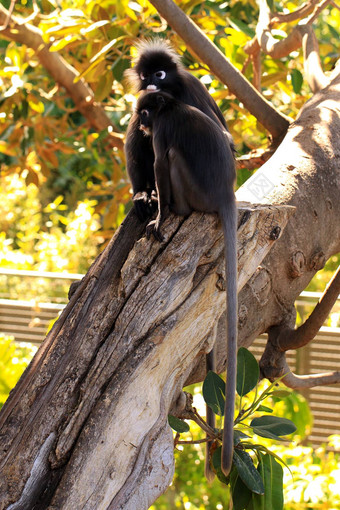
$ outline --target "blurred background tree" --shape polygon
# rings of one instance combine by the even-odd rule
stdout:
[[[94,213],[99,215],[101,238],[109,238],[120,223],[131,206],[128,180],[126,175],[121,147],[114,147],[108,135],[110,128],[99,131],[80,111],[79,105],[63,86],[63,81],[54,80],[39,59],[39,53],[28,44],[18,43],[9,33],[5,19],[0,42],[0,160],[2,177],[16,175],[28,185],[32,184],[38,188],[37,198],[43,211],[60,196],[63,196],[63,212],[59,206],[60,221],[84,199],[95,200]],[[5,8],[13,8],[13,15],[28,28],[37,27],[43,41],[51,51],[61,56],[74,71],[77,81],[84,81],[94,93],[91,99],[106,113],[111,129],[124,134],[135,99],[124,86],[123,73],[131,64],[131,59],[136,53],[134,44],[142,37],[164,37],[169,39],[183,58],[183,62],[205,85],[218,103],[226,118],[240,155],[268,144],[267,133],[245,109],[241,103],[195,58],[147,0],[133,1],[40,0],[19,0],[12,4],[10,0],[1,0]],[[257,2],[184,0],[176,2],[203,30],[249,80],[253,79],[253,69],[244,50],[245,44],[254,36],[258,12]],[[296,51],[281,60],[263,57],[261,65],[263,95],[270,100],[279,111],[294,118],[311,93],[303,78],[302,51]],[[324,70],[331,71],[338,57],[338,28],[340,24],[340,12],[331,2],[314,23]],[[293,2],[275,2],[274,10],[284,12],[295,10],[298,4]],[[12,238],[13,232],[12,222],[1,215],[0,229]],[[250,175],[250,171],[241,168],[238,172],[238,184],[242,184]],[[285,22],[274,32],[277,37],[284,37],[290,28]],[[42,214],[40,224],[41,230],[46,230],[46,215]],[[7,193],[5,185],[1,192]],[[12,247],[18,247],[15,240]],[[73,265],[69,270],[77,270]]]

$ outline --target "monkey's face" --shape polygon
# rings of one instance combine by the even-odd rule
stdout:
[[[167,72],[161,69],[156,71],[153,73],[145,73],[141,72],[140,74],[141,86],[141,90],[146,90],[155,91],[164,90],[167,82]]]
[[[152,116],[149,110],[145,108],[138,110],[139,121],[139,129],[147,136],[151,136],[152,132]]]
[[[136,71],[140,81],[140,90],[159,91],[166,91],[172,89],[174,80],[177,73],[177,66],[169,56],[161,52],[157,52],[141,57],[140,61],[136,67]]]

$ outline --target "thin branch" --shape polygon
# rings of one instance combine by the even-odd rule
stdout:
[[[279,40],[275,39],[271,32],[271,23],[272,15],[268,6],[266,0],[259,0],[259,20],[256,29],[256,36],[263,52],[273,58],[278,59],[282,58],[301,47],[302,38],[300,32],[295,29],[283,40]]]
[[[269,340],[260,361],[261,379],[266,378],[272,382],[285,375],[281,380],[288,387],[295,389],[300,389],[309,388],[317,386],[332,385],[340,382],[340,372],[336,371],[332,372],[306,375],[298,375],[293,373],[287,363],[285,353],[279,350],[277,346]],[[270,330],[269,335],[270,339],[272,335]]]
[[[291,329],[292,330],[283,329],[281,333],[279,333],[276,344],[281,353],[291,349],[296,349],[304,346],[311,342],[320,329],[324,322],[327,318],[340,293],[340,265],[326,288],[320,300],[309,317],[300,327],[295,330]]]
[[[311,16],[307,19],[306,24],[307,24],[311,25],[318,17],[321,14],[322,10],[328,6],[330,2],[330,0],[323,0],[321,3],[316,5],[314,10]]]
[[[7,12],[7,13],[6,17],[3,23],[0,27],[0,31],[2,31],[6,29],[7,28],[13,12],[16,0],[11,0],[11,3]]]
[[[275,39],[271,32],[271,28],[273,24],[277,19],[277,14],[273,15],[268,6],[266,0],[258,0],[260,10],[259,15],[259,21],[256,30],[256,36],[263,52],[269,55],[273,58],[278,59],[282,58],[286,56],[300,48],[302,43],[302,35],[299,26],[296,26],[285,39],[279,40]],[[323,0],[321,3],[315,6],[311,2],[311,7],[314,8],[312,16],[306,20],[305,24],[311,24],[318,16],[325,7],[329,4],[331,0]],[[311,11],[307,7],[305,13]]]
[[[268,333],[268,341],[260,361],[260,365],[262,377],[265,377],[272,381],[285,374],[287,374],[282,380],[284,384],[294,389],[301,388],[308,388],[320,385],[328,385],[340,382],[340,371],[319,374],[305,375],[297,375],[292,373],[286,361],[285,352],[291,349],[295,349],[300,348],[308,344],[316,335],[329,314],[340,293],[340,265],[326,288],[320,300],[309,317],[304,324],[295,330],[293,328],[285,326],[277,326],[270,329]]]
[[[288,373],[282,380],[285,385],[293,389],[304,389],[311,388],[317,386],[333,385],[340,382],[340,372],[338,371],[324,373],[305,375],[298,375],[293,373],[290,369],[288,365],[284,355],[282,365],[282,373]]]
[[[331,0],[330,3],[332,6],[340,11],[340,6],[333,0]]]
[[[207,438],[202,438],[204,439],[188,441],[182,440],[176,442],[176,444],[186,445],[190,445],[207,443],[207,442],[211,440]]]
[[[123,149],[123,142],[124,136],[116,132],[116,128],[112,123],[101,106],[94,99],[94,95],[92,90],[83,79],[75,80],[79,75],[78,71],[69,64],[56,52],[50,52],[48,47],[43,39],[41,30],[34,26],[10,14],[11,13],[0,4],[0,22],[7,27],[0,33],[7,38],[25,45],[35,50],[40,62],[58,84],[64,87],[74,102],[77,108],[97,131],[101,131],[106,129],[108,133],[110,145],[119,149]]]
[[[300,7],[296,10],[292,12],[286,13],[276,13],[272,15],[271,22],[272,24],[281,23],[287,23],[298,20],[303,18],[313,11],[315,5],[317,4],[318,0],[312,0],[307,2]]]
[[[235,96],[239,98],[251,114],[255,116],[262,125],[272,134],[273,138],[278,138],[287,131],[290,122],[289,119],[280,113],[267,101],[261,96],[258,92],[230,62],[226,58],[221,51],[217,48],[197,25],[171,0],[149,0],[150,2],[166,20],[178,34],[200,59],[208,65],[213,73],[224,83]]]
[[[256,89],[260,92],[261,92],[261,55],[260,50],[250,56],[252,57],[251,58],[253,66],[253,84]]]
[[[317,39],[311,25],[307,24],[299,27],[302,37],[302,45],[304,57],[304,68],[308,83],[313,93],[315,93],[322,89],[329,84],[330,80],[326,76],[323,71],[319,54],[319,47]]]

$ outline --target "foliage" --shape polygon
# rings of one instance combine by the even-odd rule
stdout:
[[[268,438],[278,442],[296,431],[295,425],[289,419],[272,415],[272,409],[263,405],[263,401],[269,397],[282,398],[286,393],[277,391],[275,387],[277,383],[272,383],[260,393],[258,392],[259,366],[253,355],[246,348],[240,348],[237,357],[237,392],[239,396],[238,412],[235,419],[233,467],[230,475],[226,478],[221,469],[221,432],[223,425],[220,419],[220,428],[216,430],[215,438],[210,451],[210,463],[218,478],[223,483],[230,486],[234,509],[241,510],[261,508],[279,510],[283,508],[283,472],[280,458],[263,444],[258,438]],[[209,371],[203,384],[203,396],[206,403],[218,417],[222,418],[224,413],[225,383],[217,374]],[[179,428],[177,423],[172,423],[178,433],[185,430],[183,426]],[[255,392],[250,398],[246,396],[255,388]]]
[[[27,344],[15,344],[11,337],[7,337],[2,333],[0,333],[0,408],[2,407],[8,396],[11,389],[13,388],[20,377],[23,371],[29,363],[37,349],[34,347]]]
[[[2,268],[25,269],[43,271],[85,273],[91,263],[97,255],[103,238],[96,233],[99,228],[99,215],[94,213],[95,202],[87,199],[79,203],[74,211],[69,211],[63,200],[62,196],[57,197],[53,202],[43,207],[38,197],[39,191],[33,184],[27,186],[16,176],[2,178],[0,186],[2,200],[0,204],[0,264]],[[55,294],[61,296],[67,295],[67,291],[62,285],[60,289],[51,290],[51,282],[41,279],[29,280],[0,276],[0,292],[3,297],[21,299],[39,299],[43,302]]]
[[[195,422],[190,421],[190,431],[180,435],[186,440],[195,443],[186,445],[178,444],[175,451],[176,471],[172,486],[151,508],[155,510],[163,510],[172,508],[199,509],[219,509],[228,508],[229,500],[229,492],[224,489],[226,482],[230,482],[231,491],[235,498],[234,509],[243,508],[263,508],[267,510],[283,508],[283,495],[285,510],[289,510],[315,508],[322,504],[322,508],[331,509],[338,508],[340,491],[337,484],[340,476],[340,455],[327,451],[327,447],[339,451],[340,437],[333,436],[328,444],[316,450],[311,447],[297,445],[311,429],[312,419],[307,403],[303,397],[295,392],[278,390],[273,384],[267,387],[263,381],[247,394],[248,389],[258,381],[258,367],[252,356],[247,350],[241,349],[238,356],[238,410],[235,420],[235,449],[238,453],[237,467],[233,469],[229,480],[225,480],[219,469],[219,459],[215,465],[219,480],[215,480],[209,487],[204,480],[204,449],[201,443],[194,442],[203,437],[202,431]],[[202,392],[218,415],[223,415],[220,397],[224,383],[216,374],[207,376],[208,383]],[[256,470],[265,484],[267,495],[263,496],[251,493],[239,475],[238,468],[241,472],[246,471],[245,480],[249,483],[249,458],[259,464]],[[289,448],[281,435],[273,439],[263,437],[287,431],[286,426],[293,426],[286,418],[297,422],[298,426],[296,431],[292,436],[296,446],[291,444]],[[198,386],[190,388],[195,393],[194,406],[200,410],[204,408],[204,402]],[[256,434],[251,438],[241,437],[243,433],[249,437],[260,424]],[[274,427],[268,432],[268,428],[264,424],[270,422]],[[281,462],[289,468],[282,471]],[[250,375],[245,379],[244,370]],[[250,417],[255,411],[257,418]],[[219,457],[215,450],[214,458]],[[261,403],[266,397],[266,404]],[[211,395],[218,395],[215,399]],[[244,386],[246,380],[248,387]]]
[[[108,149],[107,132],[96,133],[77,110],[65,91],[58,87],[39,62],[38,54],[26,45],[2,39],[0,43],[0,163],[3,174],[19,174],[27,184],[44,185],[47,202],[53,202],[61,193],[69,206],[87,194],[97,200],[96,211],[103,216],[103,231],[115,229],[129,207],[129,186],[121,154]],[[125,131],[134,100],[125,88],[123,81],[124,70],[131,65],[131,58],[136,54],[135,43],[142,37],[168,37],[183,58],[183,62],[207,87],[226,116],[239,153],[267,144],[267,135],[256,119],[248,115],[242,104],[221,85],[184,45],[147,0],[77,0],[43,1],[19,0],[15,3],[13,15],[29,19],[29,23],[39,28],[46,43],[76,69],[94,91],[96,101],[101,104],[118,131]],[[247,78],[253,79],[252,67],[243,65],[248,59],[243,47],[254,36],[257,19],[258,8],[255,2],[214,0],[206,1],[177,0],[178,4],[201,28],[238,69],[243,70]],[[309,93],[303,74],[301,51],[297,51],[279,62],[267,57],[262,60],[262,92],[283,113],[295,117]],[[336,8],[322,12],[315,24],[323,64],[326,70],[330,70],[337,59],[339,12]],[[291,28],[283,23],[275,33],[282,38]],[[249,176],[249,171],[241,170],[238,176],[239,185]],[[292,11],[296,6],[297,1],[284,5]],[[283,4],[275,2],[275,9],[282,10]],[[9,7],[9,0],[4,0],[4,6]]]

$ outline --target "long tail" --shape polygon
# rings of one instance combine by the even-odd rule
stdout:
[[[236,383],[237,357],[237,340],[238,318],[237,289],[237,209],[234,194],[233,194],[226,203],[226,207],[221,212],[221,218],[224,235],[225,249],[226,271],[227,321],[227,365],[226,388],[226,396],[224,416],[224,424],[222,454],[222,471],[227,477],[230,472],[232,464],[234,447],[233,442],[234,415]]]

